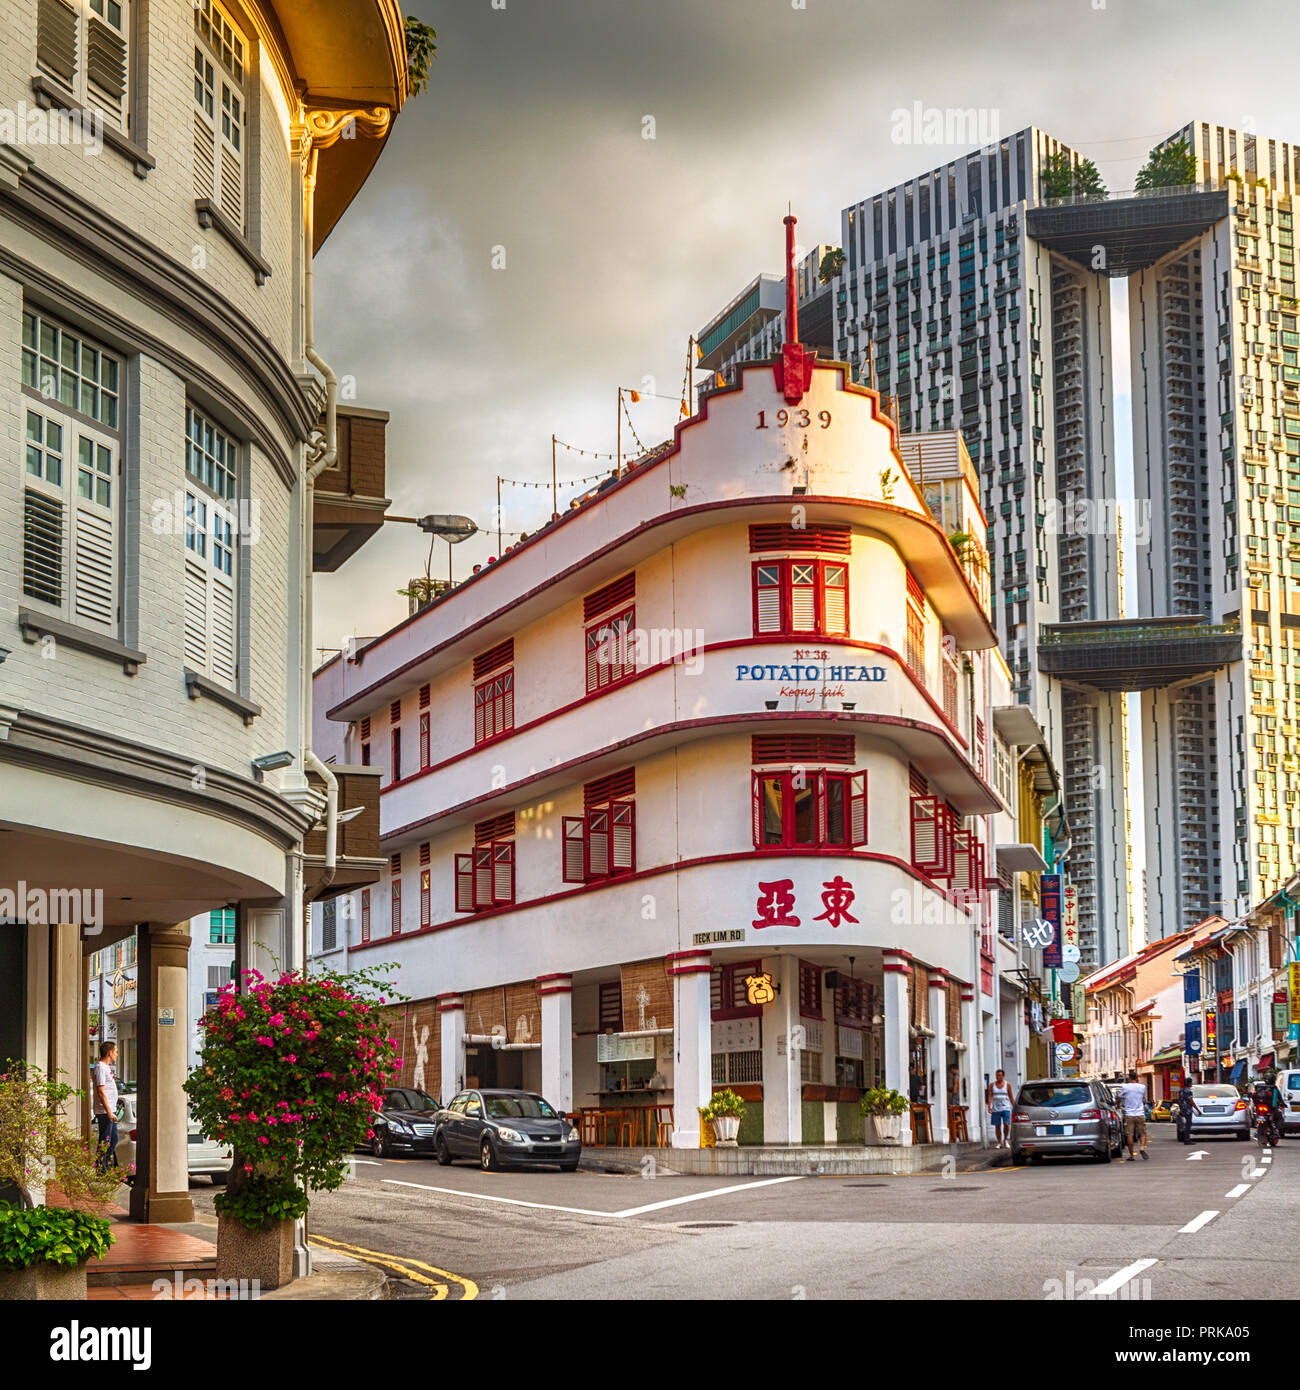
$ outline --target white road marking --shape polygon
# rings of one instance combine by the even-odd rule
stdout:
[[[1187,1155],[1187,1161],[1198,1161],[1204,1158],[1208,1153],[1208,1151],[1197,1151]]]
[[[352,1159],[351,1162],[357,1165],[376,1166],[383,1166],[379,1160],[370,1160]]]
[[[1271,1154],[1265,1154],[1260,1161],[1264,1164],[1268,1164],[1272,1162],[1272,1158]]]
[[[1203,1212],[1193,1220],[1180,1229],[1180,1233],[1195,1233],[1210,1222],[1221,1213],[1216,1210],[1208,1210]]]
[[[1126,1284],[1146,1269],[1156,1264],[1157,1260],[1153,1258],[1138,1260],[1122,1269],[1089,1291],[1080,1295],[1080,1298],[1106,1297]]]
[[[1259,1168],[1253,1169],[1249,1175],[1252,1178],[1257,1178],[1262,1177],[1266,1171],[1263,1167]]]
[[[555,1204],[545,1204],[429,1185],[384,1178],[383,1182],[394,1185],[436,1192],[472,1200],[491,1202],[527,1208],[550,1210],[582,1215],[610,1217],[620,1214],[595,1210],[574,1208]]]
[[[624,1218],[643,1214],[691,1202],[767,1186],[801,1180],[803,1175],[792,1175],[725,1187],[675,1198],[614,1213],[616,1217]]]
[[[1225,1194],[1227,1199],[1234,1199],[1239,1197],[1250,1190],[1250,1183],[1243,1183],[1236,1186],[1231,1190]]]

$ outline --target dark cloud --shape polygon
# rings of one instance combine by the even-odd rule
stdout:
[[[395,512],[464,511],[491,523],[496,475],[549,480],[551,433],[601,451],[614,448],[616,388],[651,376],[670,397],[680,389],[688,336],[759,270],[779,271],[785,206],[793,203],[803,243],[839,240],[839,210],[854,200],[951,157],[955,150],[893,144],[891,112],[913,105],[993,110],[1003,134],[1035,123],[1094,157],[1112,188],[1126,188],[1152,141],[1196,117],[1297,136],[1286,44],[1254,42],[1244,63],[1225,63],[1227,12],[1214,0],[1107,0],[889,4],[839,0],[653,0],[484,0],[408,1],[439,33],[430,87],[404,110],[375,173],[318,258],[320,345],[340,372],[356,376],[359,402],[391,411],[389,477]],[[406,612],[394,591],[423,569],[427,543],[412,527],[390,525],[337,575],[318,579],[317,642],[387,628]],[[1230,23],[1237,34],[1289,33],[1294,21],[1288,6],[1238,6]],[[545,493],[509,493],[506,526],[531,530],[550,510]],[[647,442],[665,437],[677,415],[672,401],[645,401],[634,416]],[[457,573],[496,549],[495,539],[469,541],[456,551]],[[562,477],[594,471],[586,460],[561,458]],[[506,269],[491,269],[496,246],[505,247]],[[643,117],[654,117],[655,140],[642,139]],[[447,572],[443,546],[433,573]]]

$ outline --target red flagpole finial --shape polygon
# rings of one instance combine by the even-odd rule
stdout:
[[[786,306],[785,342],[799,343],[795,270],[795,247],[794,230],[797,220],[791,213],[783,219],[786,230]]]

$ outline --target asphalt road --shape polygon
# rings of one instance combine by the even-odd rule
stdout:
[[[1113,1293],[1117,1299],[1300,1298],[1300,1268],[1294,1258],[1294,1214],[1300,1193],[1300,1141],[1292,1139],[1265,1157],[1256,1144],[1214,1138],[1190,1149],[1177,1143],[1170,1125],[1154,1124],[1148,1160],[1105,1164],[1070,1158],[1026,1166],[890,1177],[722,1178],[663,1174],[652,1178],[587,1172],[484,1173],[467,1164],[444,1169],[431,1160],[357,1160],[356,1177],[339,1191],[312,1200],[312,1237],[387,1268],[394,1297],[548,1299],[669,1298],[1078,1299]]]

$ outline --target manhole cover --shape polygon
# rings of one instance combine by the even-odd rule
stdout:
[[[678,1223],[678,1229],[711,1229],[733,1227],[739,1223],[728,1221],[703,1221],[705,1222],[687,1223]]]
[[[882,1182],[856,1182],[844,1184],[848,1188],[882,1188],[889,1185]]]
[[[941,1186],[941,1187],[929,1189],[933,1192],[946,1193],[966,1193],[985,1189],[981,1186],[969,1186],[963,1187]]]

